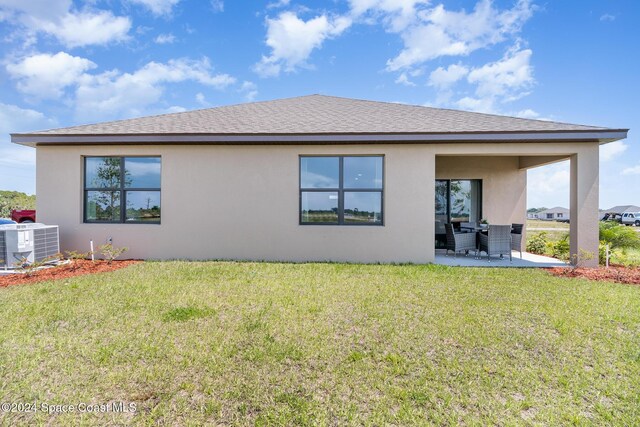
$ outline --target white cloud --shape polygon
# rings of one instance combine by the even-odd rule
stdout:
[[[470,71],[467,76],[467,82],[476,86],[475,97],[465,97],[456,102],[460,108],[490,113],[497,111],[497,102],[503,103],[513,101],[526,95],[535,82],[533,75],[533,69],[530,63],[532,53],[531,49],[520,50],[517,45],[509,50],[501,60],[481,66]]]
[[[48,118],[40,112],[32,109],[24,109],[14,105],[6,104],[0,102],[0,135],[8,140],[7,134],[11,133],[38,130],[49,128],[56,126],[57,122]]]
[[[451,64],[448,68],[438,67],[437,69],[430,73],[428,84],[437,88],[444,89],[449,87],[464,77],[469,73],[468,67],[458,64]]]
[[[350,0],[351,12],[356,17],[364,18],[366,22],[373,23],[381,19],[390,32],[401,32],[409,26],[417,21],[417,6],[426,5],[430,3],[428,0]]]
[[[108,43],[126,40],[131,26],[131,20],[127,17],[118,17],[109,11],[89,9],[89,5],[82,10],[73,10],[71,0],[34,0],[30,1],[16,0],[0,0],[0,9],[6,14],[10,14],[13,22],[21,27],[13,35],[19,35],[30,43],[34,42],[35,34],[42,33],[53,36],[61,43],[70,48],[91,45],[103,45]]]
[[[222,89],[234,83],[236,79],[226,74],[212,74],[209,60],[205,58],[199,61],[184,59],[175,59],[164,63],[150,62],[133,73],[124,73],[114,70],[95,75],[86,74],[80,79],[76,92],[76,114],[81,120],[100,118],[98,119],[140,116],[146,113],[149,106],[157,104],[164,93],[166,84],[193,81],[218,89]]]
[[[408,73],[402,72],[395,81],[395,83],[404,85],[407,86],[414,87],[417,85],[412,81],[410,80],[407,74]]]
[[[244,95],[245,99],[246,100],[250,102],[254,101],[258,93],[258,88],[256,84],[250,81],[244,81],[241,86],[240,88],[240,92],[245,94]]]
[[[540,115],[539,113],[531,109],[527,109],[516,112],[514,115],[516,117],[530,119],[537,119]]]
[[[613,159],[626,151],[628,147],[623,140],[619,140],[606,144],[600,146],[600,160],[605,162]]]
[[[171,44],[175,42],[176,38],[173,34],[169,33],[167,34],[161,34],[156,37],[154,41],[158,44]]]
[[[130,2],[138,4],[143,6],[153,13],[155,16],[169,15],[171,14],[175,5],[181,1],[179,0],[129,0]]]
[[[622,171],[622,174],[625,175],[640,175],[640,165],[637,165],[637,166],[626,168]]]
[[[540,207],[544,206],[549,207],[556,206],[569,207],[570,181],[570,166],[568,161],[561,162],[527,170],[527,207]]]
[[[222,0],[211,0],[210,2],[212,9],[215,13],[223,12],[224,10],[224,1]]]
[[[279,75],[281,71],[291,72],[300,67],[305,66],[307,61],[313,50],[320,47],[325,40],[339,35],[351,25],[351,19],[344,17],[331,18],[326,15],[321,15],[306,21],[300,19],[294,12],[284,12],[274,19],[267,18],[267,32],[266,43],[272,50],[270,56],[262,56],[261,61],[254,65],[254,71],[263,77],[271,77]]]
[[[40,26],[42,30],[55,36],[62,43],[69,48],[91,45],[101,45],[116,41],[122,41],[127,39],[127,35],[131,27],[131,21],[125,17],[116,17],[110,12],[102,11],[97,13],[89,12],[83,12],[75,14],[71,13],[67,14],[60,22],[42,22]]]
[[[195,98],[198,103],[199,104],[204,107],[208,107],[210,104],[206,99],[204,94],[203,94],[199,92],[199,93],[196,94]]]
[[[10,76],[18,81],[17,88],[22,92],[38,98],[57,98],[62,96],[65,88],[76,83],[85,72],[96,67],[95,63],[85,58],[70,55],[64,52],[59,52],[55,54],[37,54],[24,58],[17,62],[8,64],[6,68]]]
[[[530,64],[530,59],[533,52],[529,49],[523,50],[511,50],[500,60],[472,70],[469,74],[467,79],[469,83],[476,84],[477,86],[476,94],[481,97],[490,96],[519,96],[515,93],[529,87],[533,84],[532,68]]]
[[[290,2],[290,0],[279,0],[267,4],[267,9],[280,8],[288,6]]]
[[[464,110],[487,113],[497,113],[495,106],[495,100],[492,98],[476,98],[467,96],[460,99],[455,103],[458,108]]]
[[[30,109],[26,109],[13,105],[0,103],[0,189],[22,191],[31,194],[35,193],[35,150],[29,147],[25,147],[10,143],[9,133],[39,130],[55,127],[58,125],[56,121],[48,118],[40,112]]]
[[[600,21],[607,22],[613,22],[616,18],[616,16],[611,14],[605,13],[600,17]]]
[[[193,82],[220,90],[236,83],[236,79],[228,74],[214,73],[208,58],[193,60],[183,58],[170,60],[166,63],[150,62],[132,73],[122,72],[116,69],[95,74],[90,72],[97,65],[85,58],[69,55],[63,51],[56,54],[37,54],[7,65],[7,71],[17,82],[17,87],[22,92],[38,98],[65,99],[75,106],[76,118],[80,120],[102,120],[129,117],[158,112],[167,85],[185,82]],[[245,82],[240,89],[249,98],[253,98],[257,93],[257,88],[253,83]],[[174,106],[162,112],[184,111],[184,107]]]
[[[387,62],[387,70],[394,71],[412,67],[427,61],[443,56],[465,56],[478,49],[490,46],[506,40],[507,36],[518,33],[533,13],[533,8],[528,0],[519,0],[513,8],[501,11],[494,8],[491,0],[480,0],[476,5],[473,11],[469,13],[463,10],[458,12],[449,11],[441,4],[431,8],[425,8],[417,11],[415,23],[392,24],[388,31],[399,33],[405,46],[398,55]],[[409,9],[415,7],[416,2],[406,2]]]
[[[187,111],[188,110],[184,107],[180,106],[171,106],[167,108],[156,113],[150,113],[153,114],[165,114],[178,113]]]

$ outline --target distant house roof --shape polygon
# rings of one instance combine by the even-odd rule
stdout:
[[[629,212],[635,213],[640,212],[640,206],[630,205],[622,205],[620,206],[615,206],[605,211],[607,213],[612,213],[621,214]]]
[[[438,141],[473,141],[485,138],[511,140],[564,140],[608,142],[626,137],[627,130],[545,121],[394,103],[370,101],[319,95],[299,97],[219,107],[199,110],[25,133],[12,134],[12,141],[26,146],[40,143],[133,142],[192,142],[247,141],[275,142],[308,140],[313,141],[326,141],[329,136],[337,140]]]
[[[571,211],[569,209],[561,207],[556,207],[548,209],[538,212],[538,214],[555,214],[560,213],[567,214]]]

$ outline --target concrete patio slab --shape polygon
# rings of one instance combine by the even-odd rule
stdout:
[[[455,258],[451,251],[447,257],[445,250],[437,248],[434,263],[440,265],[470,267],[495,267],[518,268],[537,268],[560,267],[567,267],[566,263],[560,260],[554,258],[523,252],[521,260],[519,252],[512,252],[512,262],[509,261],[508,257],[501,259],[496,256],[492,257],[489,263],[485,254],[477,260],[472,252],[467,256],[459,253]]]

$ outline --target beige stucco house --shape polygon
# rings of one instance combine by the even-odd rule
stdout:
[[[433,261],[446,222],[487,220],[492,224],[524,223],[526,216],[526,169],[569,158],[571,166],[571,252],[585,251],[598,253],[598,163],[599,145],[627,137],[627,130],[542,121],[433,108],[315,95],[12,135],[13,142],[37,149],[37,207],[39,221],[59,225],[63,250],[86,250],[89,240],[99,243],[112,239],[114,245],[129,247],[129,257],[153,259],[233,259],[302,261],[401,262],[426,263]]]

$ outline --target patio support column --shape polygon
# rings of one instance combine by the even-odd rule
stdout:
[[[425,213],[425,220],[427,224],[427,233],[425,237],[427,244],[426,262],[435,262],[435,190],[436,168],[436,157],[433,152],[429,152],[424,157],[424,166],[426,174],[426,184],[422,186],[425,190],[423,194],[426,199],[428,208]]]
[[[599,186],[599,143],[587,144],[577,153],[570,156],[570,251],[572,263],[579,262],[582,266],[593,267],[598,266],[599,231],[598,222]],[[583,255],[590,252],[591,260]]]

